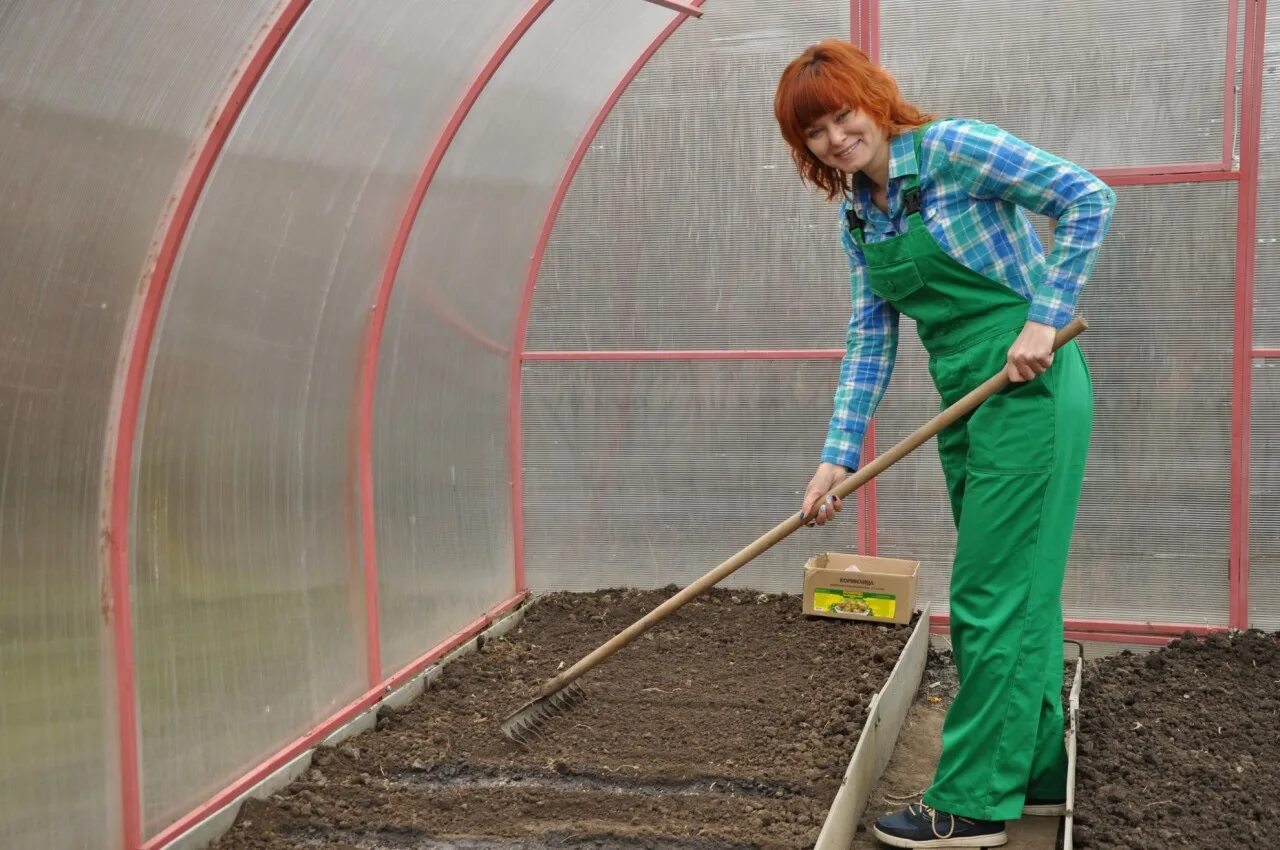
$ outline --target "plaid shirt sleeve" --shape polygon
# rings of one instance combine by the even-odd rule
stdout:
[[[842,361],[838,385],[822,460],[854,470],[858,469],[864,433],[889,383],[896,356],[899,322],[898,311],[871,291],[865,261],[846,228],[842,227],[844,245],[851,269],[852,313],[846,337],[846,352]]]
[[[968,120],[948,122],[939,139],[947,155],[946,171],[975,197],[1001,199],[1058,220],[1044,278],[1037,283],[1028,319],[1059,328],[1071,321],[1080,292],[1096,261],[1098,249],[1109,228],[1116,196],[1105,183],[1079,166],[1048,153],[992,125]]]

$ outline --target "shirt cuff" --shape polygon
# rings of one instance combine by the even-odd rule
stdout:
[[[857,471],[860,458],[860,445],[850,448],[840,444],[846,443],[844,437],[837,441],[829,439],[821,458],[822,462],[836,464],[852,471]]]
[[[1028,314],[1028,320],[1060,329],[1069,324],[1074,315],[1074,310],[1061,305],[1055,305],[1051,303],[1041,303],[1033,301]]]

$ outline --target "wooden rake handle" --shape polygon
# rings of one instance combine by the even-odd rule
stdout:
[[[699,579],[687,586],[569,668],[544,684],[539,695],[544,697],[561,690],[690,601],[704,592],[787,537],[803,524],[802,514],[796,513]],[[927,441],[975,409],[988,398],[1006,387],[1010,382],[1006,372],[1002,369],[898,443],[834,487],[827,495],[843,499]],[[1054,352],[1088,328],[1084,319],[1077,318],[1058,331],[1054,344]]]

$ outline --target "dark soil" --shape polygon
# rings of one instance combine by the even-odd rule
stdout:
[[[1277,850],[1280,846],[1280,633],[1246,632],[1200,638],[1185,635],[1157,653],[1141,656],[1127,653],[1087,663],[1082,692],[1074,845],[1091,850],[1164,850],[1168,848]]]
[[[689,604],[584,678],[587,702],[547,724],[548,736],[527,748],[504,739],[497,725],[546,680],[671,596],[666,591],[604,591],[588,594],[552,594],[537,603],[516,631],[449,665],[441,679],[410,707],[383,713],[376,728],[336,748],[318,751],[308,775],[266,802],[249,802],[217,850],[264,850],[412,848],[416,850],[587,847],[599,850],[703,850],[811,848],[856,744],[870,697],[883,685],[910,633],[910,626],[886,626],[803,616],[798,597],[716,590]]]

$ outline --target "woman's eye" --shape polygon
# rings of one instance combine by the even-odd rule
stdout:
[[[807,137],[811,139],[817,138],[821,132],[818,128],[809,128],[806,132]]]
[[[851,114],[851,110],[846,110],[837,114],[836,120],[842,122],[849,118]]]

